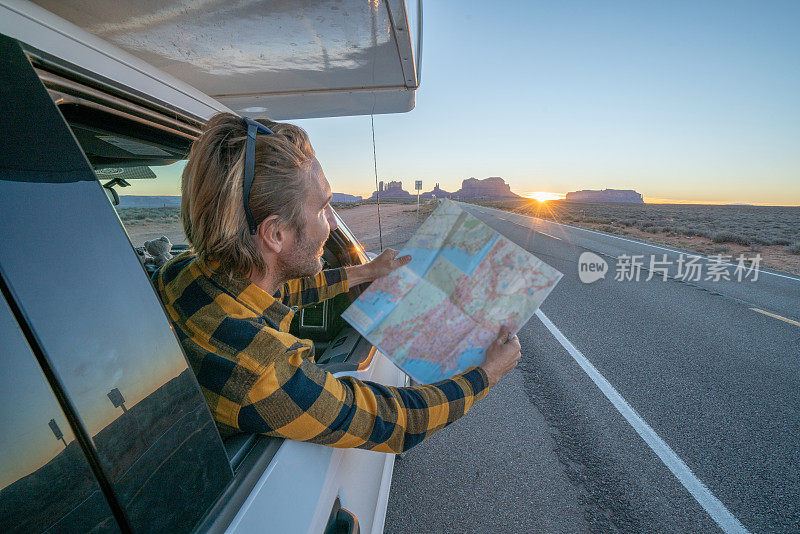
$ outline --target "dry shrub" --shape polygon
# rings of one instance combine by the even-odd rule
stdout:
[[[750,245],[751,240],[743,236],[729,232],[718,232],[712,235],[712,241],[716,243],[732,243],[741,245],[746,246]]]

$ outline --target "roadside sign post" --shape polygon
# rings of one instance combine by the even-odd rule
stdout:
[[[419,219],[420,214],[419,211],[419,206],[420,192],[422,189],[422,181],[420,180],[416,180],[415,183],[415,188],[417,192],[417,218]]]
[[[120,407],[122,408],[123,413],[127,413],[127,410],[125,406],[125,400],[118,388],[113,388],[107,395],[107,396],[115,408]]]
[[[51,419],[48,424],[56,439],[62,441],[66,449],[67,444],[64,438],[63,434],[55,420]]]

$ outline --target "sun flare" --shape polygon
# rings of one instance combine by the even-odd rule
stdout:
[[[523,196],[541,202],[545,202],[551,200],[561,200],[565,198],[565,194],[539,191],[535,192],[529,192],[524,194]]]

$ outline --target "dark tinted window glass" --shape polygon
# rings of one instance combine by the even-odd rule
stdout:
[[[0,362],[0,489],[0,532],[19,531],[116,531],[117,526],[79,445],[18,326],[5,302],[0,299],[0,338],[2,344]]]
[[[99,457],[135,528],[191,527],[220,493],[232,475],[222,444],[208,409],[155,294],[98,182],[80,181],[64,184],[38,184],[0,180],[0,231],[4,234],[5,252],[0,249],[0,264],[63,384],[98,451]]]

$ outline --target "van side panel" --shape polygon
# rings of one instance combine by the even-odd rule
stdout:
[[[232,478],[231,468],[204,398],[144,270],[118,218],[79,147],[17,42],[0,36],[0,68],[3,97],[0,104],[0,220],[0,270],[22,318],[34,334],[42,361],[64,393],[62,407],[73,419],[76,432],[87,435],[83,453],[102,468],[100,479],[107,479],[133,530],[182,531],[194,526]]]

